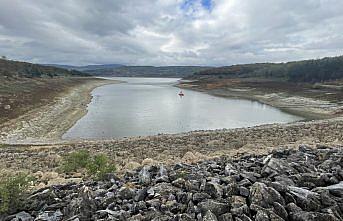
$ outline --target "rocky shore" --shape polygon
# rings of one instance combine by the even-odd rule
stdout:
[[[221,157],[192,164],[178,163],[167,166],[162,164],[142,167],[126,172],[124,176],[118,177],[114,174],[108,174],[104,181],[94,181],[53,186],[38,190],[28,197],[25,202],[25,207],[17,213],[2,219],[4,220],[22,220],[29,221],[33,220],[48,221],[71,220],[129,220],[133,221],[154,220],[184,220],[221,221],[248,221],[252,220],[265,221],[269,220],[278,221],[286,220],[297,221],[337,221],[343,219],[343,153],[342,146],[333,147],[321,146],[313,149],[301,144],[297,149],[277,148],[268,155],[261,155],[251,154],[235,158]]]

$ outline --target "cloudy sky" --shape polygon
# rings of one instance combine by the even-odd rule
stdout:
[[[0,55],[5,55],[11,59],[40,63],[52,63],[82,65],[86,64],[117,63],[135,65],[225,65],[256,62],[277,62],[339,55],[343,54],[343,0],[174,0],[28,0],[0,0]]]

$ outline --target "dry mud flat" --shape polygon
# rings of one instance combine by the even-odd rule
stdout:
[[[15,119],[8,121],[0,126],[0,142],[7,143],[17,143],[52,142],[60,139],[65,132],[76,123],[76,121],[86,114],[87,110],[87,106],[91,99],[91,91],[95,88],[105,84],[116,83],[113,81],[109,81],[93,79],[87,81],[84,83],[71,88],[53,99],[53,102],[38,108],[34,109]]]

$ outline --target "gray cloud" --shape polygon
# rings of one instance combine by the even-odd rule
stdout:
[[[244,0],[212,0],[211,11],[204,7],[199,0],[194,0],[192,5],[186,9],[182,7],[184,0],[108,0],[101,1],[85,0],[62,0],[58,1],[42,0],[0,0],[0,53],[14,59],[40,63],[61,63],[78,65],[104,63],[118,63],[140,65],[224,65],[239,63],[264,62],[274,62],[340,55],[343,49],[343,1],[339,0]]]

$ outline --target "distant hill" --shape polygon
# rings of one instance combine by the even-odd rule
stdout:
[[[312,60],[297,61],[285,63],[264,63],[240,65],[235,65],[209,69],[198,72],[188,78],[192,79],[217,78],[245,78],[249,77],[279,79],[294,82],[321,82],[331,80],[343,79],[343,55],[338,57],[335,57]]]
[[[194,66],[161,66],[157,67],[153,66],[120,66],[113,68],[107,68],[92,70],[88,70],[85,72],[98,76],[109,76],[132,77],[180,77],[180,78],[188,76],[200,71],[208,70],[211,67]]]
[[[66,65],[54,64],[41,64],[45,66],[46,66],[62,68],[70,70],[74,70],[86,72],[89,71],[93,71],[101,69],[110,69],[120,67],[124,65],[118,64],[109,64],[95,65],[77,66]]]
[[[89,74],[74,70],[69,70],[61,68],[55,67],[46,66],[35,64],[24,62],[14,61],[10,60],[0,59],[0,77],[3,78],[13,78],[24,77],[28,78],[43,77],[68,76],[89,76]]]

